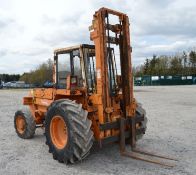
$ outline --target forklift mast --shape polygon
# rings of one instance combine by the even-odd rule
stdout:
[[[130,39],[129,28],[129,20],[127,15],[110,9],[102,8],[96,12],[93,17],[92,26],[89,27],[91,40],[93,40],[95,45],[96,61],[97,83],[97,94],[102,97],[102,103],[103,109],[99,109],[100,116],[104,116],[100,121],[101,124],[105,120],[107,120],[107,114],[114,110],[112,105],[115,98],[115,92],[117,89],[112,90],[111,84],[117,81],[117,74],[115,77],[111,77],[112,71],[115,71],[112,66],[113,58],[111,45],[115,45],[119,47],[120,64],[122,92],[123,116],[125,119],[128,115],[130,117],[135,115],[135,109],[136,107],[133,95],[133,80],[132,76],[131,53]],[[118,19],[117,22],[119,23],[111,24],[110,22],[110,18],[114,17]]]

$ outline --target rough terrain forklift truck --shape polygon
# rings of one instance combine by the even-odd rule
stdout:
[[[140,104],[135,99],[133,93],[133,81],[131,59],[131,51],[129,29],[129,20],[127,15],[107,8],[101,8],[94,14],[92,24],[89,28],[90,32],[90,37],[95,45],[90,45],[84,44],[72,47],[58,49],[54,51],[53,87],[49,88],[35,88],[30,92],[29,96],[23,98],[23,104],[29,106],[29,110],[20,110],[15,113],[14,121],[16,132],[20,138],[27,139],[33,137],[36,127],[45,127],[46,144],[49,146],[49,152],[53,154],[53,158],[60,162],[69,163],[73,163],[84,159],[89,153],[94,141],[97,141],[102,148],[106,143],[119,142],[121,154],[132,158],[165,165],[172,166],[171,164],[166,164],[158,160],[146,158],[144,155],[166,158],[136,149],[136,141],[142,137],[145,133],[147,120],[145,111]],[[125,143],[130,143],[133,152],[125,151]]]

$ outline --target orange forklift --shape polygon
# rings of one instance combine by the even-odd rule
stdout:
[[[17,135],[24,139],[32,138],[37,127],[45,127],[46,144],[49,146],[49,152],[52,153],[54,159],[66,163],[74,163],[83,159],[88,155],[92,146],[95,141],[102,147],[108,143],[115,142],[119,142],[121,154],[132,158],[172,167],[174,165],[155,158],[174,159],[167,157],[153,154],[149,152],[140,150],[136,148],[136,141],[140,139],[145,134],[147,120],[146,113],[141,104],[136,101],[133,92],[133,77],[131,59],[131,54],[132,50],[130,45],[129,20],[126,14],[105,8],[100,8],[93,16],[92,24],[89,28],[90,32],[90,38],[94,43],[94,45],[83,44],[78,46],[56,49],[54,53],[53,87],[48,88],[36,88],[30,91],[29,96],[23,98],[23,104],[28,106],[29,110],[19,110],[15,113],[14,122]],[[125,151],[125,143],[130,143],[132,152]]]

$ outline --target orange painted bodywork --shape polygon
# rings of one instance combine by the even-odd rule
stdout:
[[[74,90],[74,92],[70,90],[63,89],[49,88],[38,88],[31,90],[29,96],[23,98],[23,104],[25,105],[29,105],[31,112],[32,113],[35,120],[36,124],[43,124],[47,110],[51,103],[56,100],[65,98],[64,99],[68,98],[74,100],[75,100],[79,103],[82,103],[83,105],[83,95],[81,90]]]

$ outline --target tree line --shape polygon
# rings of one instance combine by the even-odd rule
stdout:
[[[177,54],[173,56],[162,55],[162,56],[153,55],[153,57],[151,58],[147,58],[143,64],[136,67],[133,67],[133,70],[134,76],[141,76],[148,75],[152,76],[171,75],[186,75],[184,76],[192,75],[196,75],[196,51],[194,50],[189,51],[191,52],[184,52],[180,54]],[[7,75],[9,74],[0,74],[0,79],[5,82],[16,81],[25,81],[25,83],[38,85],[38,86],[42,85],[47,81],[53,82],[52,81],[53,65],[53,61],[49,58],[47,61],[39,65],[35,69],[21,75],[17,74]]]
[[[17,81],[20,79],[20,74],[0,74],[0,80],[2,80],[4,82]]]
[[[146,58],[145,62],[141,65],[133,68],[134,75],[137,76],[141,76],[148,75],[152,76],[171,75],[183,75],[187,76],[188,75],[192,75],[196,74],[196,51],[194,50],[189,51],[191,52],[184,52],[180,54],[177,54],[173,56],[162,55],[162,56],[153,55],[153,57],[151,58]]]
[[[50,59],[47,60],[47,61],[37,66],[37,68],[27,73],[25,73],[20,77],[20,81],[25,81],[25,83],[32,84],[39,86],[44,84],[47,81],[52,82],[53,65],[53,61]]]
[[[49,59],[45,62],[44,62],[36,67],[35,69],[30,71],[30,72],[23,73],[22,75],[18,74],[0,74],[0,81],[6,82],[19,81],[23,81],[28,84],[33,84],[39,86],[43,85],[46,81],[52,82],[53,63],[54,62],[50,59]]]

